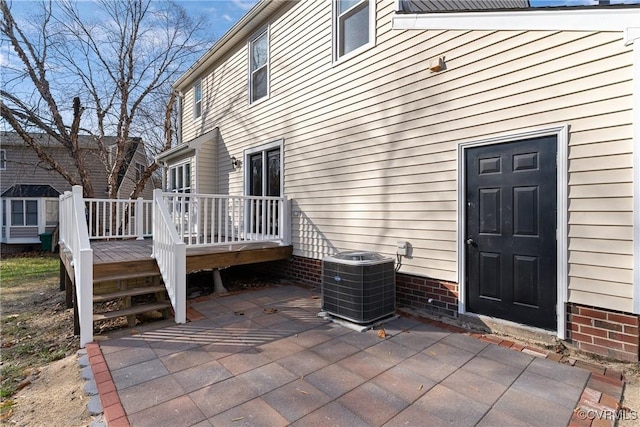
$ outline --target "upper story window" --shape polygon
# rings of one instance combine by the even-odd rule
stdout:
[[[201,117],[202,113],[202,83],[203,82],[199,81],[194,85],[194,118],[196,119]]]
[[[146,167],[144,164],[137,162],[135,164],[135,179],[136,181],[140,181],[146,169]]]
[[[375,35],[374,27],[375,19],[375,5],[372,0],[335,0],[334,5],[334,58],[336,61],[342,58],[367,47],[374,43]]]
[[[6,168],[6,150],[4,149],[0,149],[0,170],[5,170]]]
[[[250,102],[252,103],[268,96],[269,92],[268,88],[269,84],[269,46],[268,27],[250,39],[249,44],[250,59],[249,62],[249,88]]]

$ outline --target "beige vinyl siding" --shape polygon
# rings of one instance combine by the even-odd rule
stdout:
[[[354,249],[372,250],[394,257],[397,240],[410,241],[414,256],[403,260],[402,272],[451,281],[458,281],[457,229],[458,143],[564,124],[570,125],[568,169],[569,301],[631,312],[632,284],[632,176],[631,49],[623,45],[621,33],[526,31],[391,31],[392,2],[378,2],[376,46],[344,62],[331,63],[331,2],[303,2],[286,4],[284,12],[270,22],[270,98],[254,105],[247,104],[247,45],[237,45],[218,66],[202,73],[204,103],[207,112],[203,127],[196,127],[188,107],[185,112],[184,137],[186,141],[216,126],[220,129],[218,189],[241,195],[246,168],[231,172],[229,155],[242,159],[243,151],[284,137],[284,188],[293,203],[292,225],[294,254],[318,259],[338,251]],[[445,56],[446,71],[432,74],[427,69],[429,59]],[[190,105],[191,90],[186,92],[186,105]]]
[[[197,175],[197,192],[205,194],[218,194],[217,177],[217,137],[212,137],[212,139],[205,142],[197,152],[197,157],[195,160],[195,168],[194,170]],[[230,156],[227,156],[230,165]]]

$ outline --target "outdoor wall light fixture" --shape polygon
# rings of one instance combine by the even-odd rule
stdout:
[[[234,170],[238,169],[241,165],[241,162],[234,156],[232,156],[231,159],[231,165],[233,169]]]
[[[444,60],[446,58],[442,57],[438,57],[440,58],[431,59],[429,62],[429,66],[428,67],[430,72],[433,73],[442,71],[446,68]]]

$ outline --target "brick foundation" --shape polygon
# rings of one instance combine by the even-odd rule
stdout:
[[[640,316],[636,315],[575,304],[569,304],[567,308],[567,340],[578,349],[587,353],[591,353],[615,359],[636,362],[640,360]]]
[[[446,282],[428,278],[396,273],[396,301],[398,306],[414,308],[439,315],[445,315],[451,317],[458,317],[458,285],[455,283]]]
[[[636,362],[640,360],[640,347],[639,342],[640,316],[573,304],[567,306],[567,339],[569,344],[581,351],[620,360]],[[459,284],[405,274],[396,273],[396,306],[416,309],[437,315],[443,315],[453,318],[458,317]],[[259,270],[267,272],[272,275],[294,281],[320,286],[322,264],[321,260],[294,256],[291,260],[253,265]]]
[[[284,261],[278,261],[247,265],[246,267],[259,272],[264,272],[272,276],[303,283],[317,286],[321,286],[321,277],[322,265],[321,260],[317,260],[308,258],[293,256],[290,260]]]

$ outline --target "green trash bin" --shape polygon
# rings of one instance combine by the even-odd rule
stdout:
[[[52,242],[53,233],[47,232],[44,233],[39,235],[41,243],[41,250],[44,251],[53,251]]]

